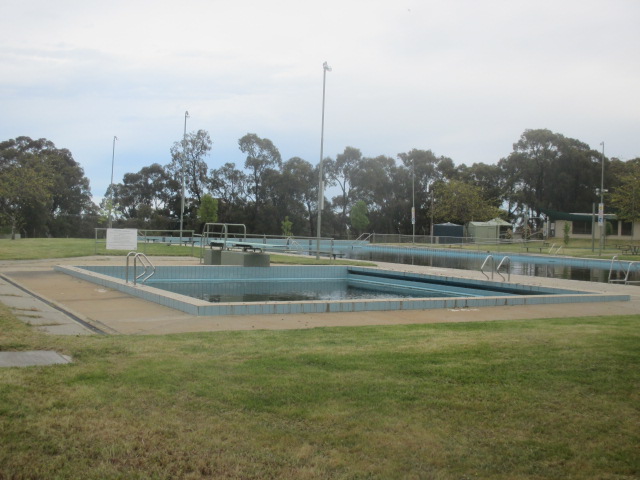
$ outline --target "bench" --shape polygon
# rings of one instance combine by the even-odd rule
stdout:
[[[336,258],[337,257],[344,257],[346,254],[343,252],[323,251],[318,251],[320,252],[316,252],[320,255],[331,257],[334,261]]]
[[[640,246],[632,245],[616,245],[616,248],[620,250],[621,254],[625,254],[638,255],[640,252]]]

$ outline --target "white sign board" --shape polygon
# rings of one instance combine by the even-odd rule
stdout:
[[[106,246],[106,250],[136,250],[137,246],[137,229],[107,229]]]

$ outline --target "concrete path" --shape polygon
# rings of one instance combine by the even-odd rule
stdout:
[[[84,325],[65,312],[62,307],[56,307],[54,302],[48,301],[36,294],[20,286],[4,275],[0,275],[0,302],[6,305],[17,318],[39,330],[52,334],[65,335],[85,335],[95,333],[88,326]]]
[[[515,283],[541,285],[602,293],[612,292],[631,296],[631,302],[580,303],[572,304],[492,307],[475,309],[399,311],[280,315],[233,316],[193,316],[54,271],[53,266],[57,264],[80,265],[124,265],[124,257],[97,256],[68,259],[0,262],[0,300],[11,307],[15,314],[34,327],[53,334],[160,334],[231,330],[312,328],[328,326],[393,325],[420,323],[462,322],[588,316],[623,315],[640,314],[640,286],[615,285],[548,278],[511,275],[511,281]],[[395,264],[377,263],[385,269],[478,279],[484,278],[481,272]],[[198,259],[181,257],[152,257],[155,265],[197,265]],[[38,295],[39,299],[28,295],[21,288]]]
[[[72,361],[71,357],[60,354],[54,351],[24,351],[22,352],[0,352],[0,367],[16,367],[39,366],[43,366],[57,364],[64,364],[69,363]]]

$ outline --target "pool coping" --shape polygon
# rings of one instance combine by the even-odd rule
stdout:
[[[630,294],[599,293],[577,290],[567,293],[544,295],[525,295],[474,297],[396,299],[372,299],[364,301],[344,300],[319,300],[254,303],[250,302],[222,303],[215,304],[183,295],[162,290],[148,285],[127,283],[122,279],[89,270],[84,267],[61,265],[55,265],[55,270],[81,279],[196,316],[217,316],[325,313],[342,313],[378,311],[453,309],[506,306],[520,306],[550,304],[630,301]],[[471,281],[471,283],[493,283],[503,285],[516,285],[530,290],[531,285],[509,282]],[[441,280],[457,281],[460,277],[432,276]],[[379,268],[349,267],[358,270],[386,270]]]

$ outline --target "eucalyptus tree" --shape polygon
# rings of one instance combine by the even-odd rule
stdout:
[[[616,211],[618,218],[631,222],[640,221],[640,157],[624,163],[624,170],[620,175],[619,179],[620,183],[610,194],[610,201],[611,205]]]
[[[452,180],[448,182],[437,182],[434,188],[434,192],[436,200],[434,203],[434,220],[453,223],[464,224],[470,221],[486,221],[496,217],[501,213],[499,209],[484,198],[482,189],[478,186],[458,180]]]
[[[474,163],[472,166],[460,165],[457,170],[458,179],[466,183],[476,186],[481,190],[483,199],[496,207],[500,207],[503,201],[505,186],[505,180],[503,170],[497,165],[492,165],[481,163]]]
[[[347,225],[347,212],[354,201],[353,192],[354,179],[359,174],[362,161],[362,154],[359,149],[352,147],[346,147],[343,153],[337,155],[335,160],[329,159],[324,160],[324,167],[330,185],[335,185],[339,187],[340,194],[332,198],[333,207],[340,209],[339,214],[341,225]]]
[[[294,157],[284,162],[282,169],[282,184],[284,197],[288,199],[287,206],[284,214],[288,215],[293,223],[293,230],[295,234],[306,235],[311,235],[315,234],[315,222],[317,211],[318,169],[304,159],[298,157]]]
[[[208,182],[209,189],[215,198],[219,198],[219,220],[225,223],[246,223],[246,211],[247,200],[246,195],[248,187],[248,182],[246,174],[241,170],[237,168],[235,163],[228,162],[218,169],[211,170]]]
[[[170,163],[166,166],[167,171],[176,179],[181,180],[184,172],[185,189],[188,193],[195,198],[195,202],[199,205],[206,190],[208,167],[205,159],[209,154],[212,147],[213,143],[208,133],[204,130],[199,130],[196,132],[187,133],[181,141],[174,143],[170,150],[172,159]]]
[[[513,146],[513,151],[507,158],[500,161],[499,166],[504,172],[505,187],[510,203],[517,206],[513,209],[535,216],[548,209],[571,212],[590,211],[592,202],[596,199],[595,188],[599,186],[602,162],[601,155],[584,143],[544,129],[525,131]]]
[[[96,215],[96,206],[92,203],[89,181],[85,176],[82,167],[74,160],[70,150],[56,148],[52,141],[45,139],[34,140],[25,136],[0,143],[0,213],[3,222],[14,232],[20,230],[34,236],[45,235],[78,235],[85,215]]]
[[[181,185],[179,178],[172,177],[169,172],[158,163],[153,163],[152,165],[144,167],[139,171],[125,174],[122,183],[113,185],[113,196],[116,209],[128,225],[134,225],[140,227],[165,229],[170,227],[171,218],[177,218],[179,214],[180,202],[179,192]],[[111,189],[107,191],[107,197],[110,198]]]
[[[358,175],[354,177],[354,199],[364,201],[368,209],[372,228],[376,231],[390,231],[395,232],[402,227],[403,223],[409,215],[405,208],[406,204],[405,192],[410,178],[399,169],[393,158],[385,156],[380,156],[373,158],[364,158],[360,164]]]
[[[263,139],[252,133],[248,133],[238,141],[240,151],[246,155],[244,168],[249,171],[247,178],[247,193],[253,196],[254,208],[254,217],[257,217],[259,209],[266,201],[265,188],[263,180],[268,171],[278,170],[282,167],[282,162],[280,153],[273,143],[268,139]]]
[[[437,156],[430,150],[412,149],[411,151],[397,155],[402,163],[410,182],[409,187],[405,189],[406,202],[405,211],[410,211],[411,206],[415,201],[416,211],[416,226],[431,216],[431,199],[435,182],[446,181],[456,176],[456,169],[451,158],[443,156]]]

